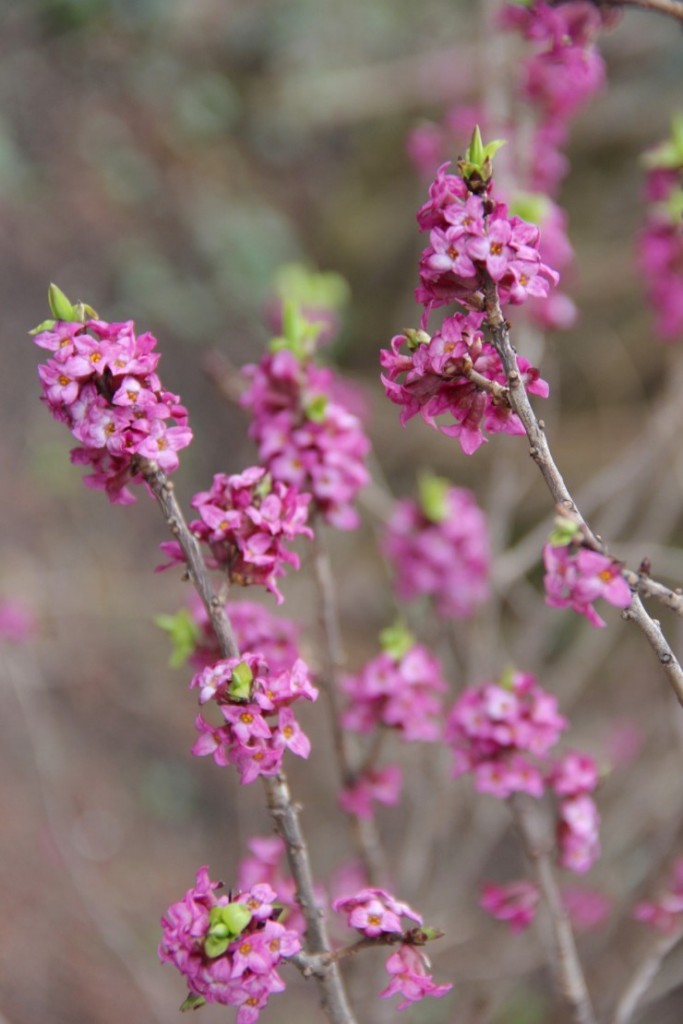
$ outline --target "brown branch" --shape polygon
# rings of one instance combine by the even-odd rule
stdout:
[[[568,917],[564,907],[545,839],[538,836],[540,826],[533,816],[533,802],[521,794],[515,794],[509,801],[525,852],[535,871],[538,884],[544,898],[552,931],[552,946],[550,963],[558,988],[571,1010],[575,1024],[596,1024],[595,1018]]]
[[[333,574],[329,553],[323,542],[319,525],[313,539],[315,575],[318,589],[320,626],[324,637],[325,668],[322,685],[329,704],[335,754],[342,785],[348,787],[354,784],[362,772],[369,766],[367,760],[355,768],[359,760],[353,747],[351,735],[341,727],[342,713],[340,679],[345,666]],[[354,814],[349,814],[352,823],[355,845],[371,885],[378,885],[387,878],[386,861],[377,829],[373,820],[364,820]]]
[[[673,18],[683,22],[683,4],[677,0],[597,0],[596,5],[599,7],[618,8],[625,7],[633,7],[640,8],[644,10],[656,12]]]
[[[676,930],[673,934],[660,936],[653,948],[633,974],[619,1000],[611,1024],[629,1024],[635,1012],[662,966],[665,959],[675,947],[683,938],[683,928]]]
[[[275,777],[264,779],[269,809],[279,834],[285,842],[289,866],[296,885],[296,897],[306,922],[307,943],[314,949],[329,953],[331,946],[323,913],[316,903],[313,876],[308,852],[299,821],[299,808],[292,799],[284,772]],[[175,496],[173,485],[162,470],[150,460],[137,458],[137,466],[161,507],[169,529],[180,545],[187,561],[189,575],[203,602],[215,633],[223,657],[239,657],[239,649],[222,600],[215,595],[197,540],[191,532]],[[355,1024],[355,1019],[348,1002],[339,970],[335,962],[329,962],[318,978],[322,991],[322,1003],[332,1024]]]
[[[541,422],[537,418],[530,403],[517,362],[516,353],[511,341],[508,326],[502,315],[496,283],[488,277],[485,288],[486,307],[491,337],[503,364],[510,388],[510,405],[522,422],[529,441],[529,452],[539,469],[559,511],[579,524],[586,545],[597,551],[605,553],[605,546],[602,541],[591,529],[582,516],[554,460]],[[631,608],[624,614],[638,625],[656,654],[668,677],[678,701],[683,705],[683,670],[664,638],[658,622],[650,617],[643,606],[638,595],[634,593]]]

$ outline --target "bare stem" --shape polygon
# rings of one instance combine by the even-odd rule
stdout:
[[[677,929],[673,934],[660,936],[654,947],[645,958],[632,976],[619,1000],[613,1017],[612,1024],[629,1024],[635,1012],[654,979],[659,972],[666,957],[683,938],[683,929]]]
[[[332,567],[328,551],[323,542],[319,528],[314,535],[314,551],[315,573],[318,588],[320,621],[324,638],[325,667],[324,671],[323,688],[329,703],[335,753],[338,769],[344,787],[352,786],[361,772],[369,766],[367,760],[361,765],[350,734],[343,729],[341,723],[340,679],[345,665]],[[387,870],[384,854],[378,832],[373,821],[364,820],[351,813],[355,845],[371,884],[378,885],[387,878]]]
[[[635,7],[669,16],[683,22],[683,4],[678,0],[597,0],[597,6],[612,7]]]
[[[547,848],[547,840],[539,835],[539,823],[533,819],[533,803],[521,794],[516,794],[509,800],[527,857],[534,867],[539,887],[543,895],[552,931],[552,945],[550,964],[559,990],[570,1008],[576,1024],[597,1024],[593,1010],[568,917],[564,907]]]
[[[187,561],[189,575],[206,608],[223,657],[239,657],[239,649],[223,601],[215,595],[197,540],[190,530],[175,496],[173,485],[162,470],[154,463],[145,459],[137,459],[138,467],[161,507],[172,535],[179,543]],[[310,859],[299,821],[299,808],[292,799],[285,775],[281,773],[277,777],[264,779],[269,809],[279,834],[285,841],[289,866],[296,885],[297,899],[305,919],[307,943],[315,950],[330,954],[331,948],[323,913],[316,903]],[[331,1024],[355,1024],[355,1018],[349,1005],[338,966],[331,961],[322,967],[318,978],[322,991],[323,1005]]]
[[[587,545],[597,551],[606,551],[601,538],[594,533],[581,514],[554,460],[542,424],[537,418],[530,403],[517,362],[516,353],[511,341],[508,326],[502,314],[496,284],[488,277],[485,287],[486,310],[492,340],[503,364],[508,381],[510,405],[522,422],[529,441],[529,453],[539,468],[558,510],[577,522]],[[638,595],[634,593],[631,606],[625,615],[637,624],[654,650],[668,677],[679,703],[683,704],[683,670],[664,638],[658,622],[651,618],[643,606]]]

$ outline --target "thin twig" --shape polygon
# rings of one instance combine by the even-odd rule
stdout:
[[[345,665],[332,567],[328,551],[323,541],[320,528],[317,528],[313,539],[315,575],[318,590],[320,622],[324,639],[325,669],[322,684],[329,703],[335,753],[342,784],[345,788],[353,785],[363,770],[369,767],[367,758],[362,764],[352,741],[353,737],[342,728],[341,719],[342,714],[340,681]],[[350,814],[357,851],[371,884],[378,885],[387,879],[386,861],[377,829],[373,820],[365,820],[354,814]]]
[[[659,622],[648,614],[643,605],[638,594],[634,594],[631,605],[627,610],[622,613],[624,618],[635,622],[642,631],[664,670],[679,702],[683,707],[683,669],[673,653],[662,632]]]
[[[308,851],[299,822],[299,809],[292,799],[284,772],[275,777],[264,779],[269,809],[278,832],[285,842],[289,866],[296,885],[296,897],[306,922],[307,943],[315,950],[330,953],[331,947],[323,912],[316,902],[313,877]],[[173,485],[162,470],[154,463],[145,459],[138,459],[137,464],[145,480],[159,503],[171,532],[180,545],[187,561],[189,575],[206,608],[223,657],[238,657],[239,649],[223,603],[215,594],[197,541],[191,532],[175,496]],[[339,970],[335,963],[329,962],[318,978],[322,991],[322,1003],[332,1024],[355,1024],[355,1019],[348,1002]]]
[[[485,287],[486,310],[491,336],[503,364],[510,388],[510,404],[524,426],[530,445],[529,452],[541,472],[555,504],[562,513],[577,522],[580,527],[585,543],[596,551],[604,551],[605,547],[600,537],[593,533],[581,514],[554,460],[541,422],[537,418],[530,403],[518,366],[515,350],[510,339],[509,328],[502,315],[496,283],[488,277]],[[638,594],[634,594],[630,610],[625,614],[638,625],[656,654],[665,671],[679,702],[683,705],[683,670],[664,638],[658,622],[650,617],[643,606]]]
[[[550,963],[559,989],[571,1009],[576,1024],[597,1024],[576,948],[573,934],[554,873],[545,838],[539,838],[539,825],[532,817],[533,807],[532,801],[517,793],[509,800],[526,854],[534,868],[539,886],[544,898],[552,930],[553,948]]]
[[[669,16],[683,22],[683,4],[677,0],[597,0],[597,7],[604,7],[616,8],[625,7],[635,7]]]
[[[654,947],[645,958],[632,976],[619,1000],[611,1024],[629,1024],[635,1012],[662,966],[665,959],[675,947],[683,938],[683,927],[668,935],[664,935],[659,937]]]

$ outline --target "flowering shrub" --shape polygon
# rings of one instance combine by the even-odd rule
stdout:
[[[226,893],[202,866],[191,889],[163,915],[160,959],[177,967],[190,989],[183,1010],[211,1001],[237,1007],[237,1024],[253,1024],[273,993],[284,991],[283,963],[317,982],[331,1024],[354,1024],[340,967],[346,957],[390,946],[383,998],[400,995],[399,1011],[427,996],[443,998],[453,986],[434,982],[424,947],[443,934],[388,890],[386,879],[403,864],[388,862],[375,817],[375,804],[396,808],[408,786],[418,840],[425,844],[414,762],[382,759],[386,742],[446,744],[453,756],[453,777],[471,774],[476,793],[493,795],[510,811],[535,877],[482,887],[481,908],[519,933],[544,912],[551,928],[550,960],[560,993],[578,1024],[596,1024],[571,927],[592,927],[607,915],[604,893],[560,888],[556,872],[587,873],[601,856],[598,761],[581,751],[555,749],[569,726],[556,697],[529,670],[481,671],[479,666],[506,662],[508,617],[485,609],[507,572],[524,596],[509,621],[535,603],[540,613],[524,652],[528,668],[565,641],[541,620],[539,587],[522,576],[542,559],[546,605],[572,609],[596,627],[606,626],[593,605],[601,597],[639,626],[683,705],[683,670],[642,599],[656,599],[682,614],[681,592],[651,579],[647,559],[634,571],[591,529],[565,483],[529,397],[548,398],[549,386],[529,359],[517,352],[511,310],[523,305],[537,326],[567,326],[576,313],[571,298],[555,289],[573,258],[556,192],[567,168],[563,149],[571,120],[604,84],[605,68],[594,44],[610,13],[589,3],[522,0],[504,6],[497,23],[520,34],[533,51],[522,62],[516,93],[532,114],[525,145],[512,128],[514,193],[508,202],[493,175],[502,138],[484,143],[477,124],[462,157],[439,165],[416,219],[426,241],[417,269],[420,327],[403,329],[381,353],[382,383],[404,426],[417,415],[471,456],[497,433],[526,438],[559,518],[544,548],[533,531],[517,543],[513,512],[496,508],[496,478],[490,529],[474,492],[424,474],[416,500],[373,495],[383,514],[380,541],[401,599],[428,598],[431,605],[417,622],[432,644],[420,642],[402,621],[382,631],[380,652],[352,670],[344,658],[333,590],[334,575],[320,525],[356,529],[370,444],[349,392],[319,360],[321,347],[337,331],[339,289],[332,279],[313,283],[289,270],[268,312],[278,334],[263,357],[245,368],[238,404],[247,412],[260,463],[233,474],[221,472],[190,501],[197,516],[187,524],[168,478],[192,437],[185,407],[160,384],[155,339],[126,323],[106,323],[85,303],[72,304],[55,285],[49,290],[52,318],[33,331],[35,343],[49,353],[39,369],[43,400],[79,441],[71,459],[91,470],[85,481],[121,505],[134,500],[128,484],[143,483],[159,504],[172,538],[160,546],[197,589],[191,610],[157,620],[174,641],[173,665],[190,660],[199,707],[193,753],[235,770],[242,785],[261,781],[277,835],[252,837],[237,872],[239,887]],[[308,760],[313,743],[294,715],[299,701],[315,702],[323,688],[332,722],[330,747],[340,783],[339,803],[349,817],[357,860],[337,873],[347,879],[335,900],[315,878],[300,812],[284,772],[284,751]],[[673,337],[681,327],[681,125],[675,120],[672,139],[648,156],[650,212],[640,240],[641,268],[662,336]],[[230,586],[262,586],[281,604],[280,579],[302,562],[290,543],[314,536],[318,610],[326,645],[315,678],[300,653],[301,628],[254,603],[231,601]],[[636,918],[677,941],[682,933],[683,885],[678,863],[665,895],[635,907]],[[442,819],[454,790],[433,760],[429,796]],[[346,947],[330,938],[324,908],[329,904],[360,937]],[[441,625],[463,618],[476,641],[464,654]],[[27,639],[30,632],[5,603],[4,639]],[[623,1024],[643,993],[627,989],[613,1019]]]

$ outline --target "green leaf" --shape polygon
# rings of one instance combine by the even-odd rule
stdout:
[[[407,341],[409,348],[414,351],[422,344],[427,344],[431,341],[431,337],[426,331],[419,329],[405,329],[403,334]]]
[[[208,957],[213,958],[219,957],[226,952],[231,940],[227,937],[220,937],[209,934],[204,941],[204,949]]]
[[[201,630],[187,609],[181,609],[174,615],[161,614],[154,618],[155,624],[169,635],[172,645],[172,652],[169,659],[169,665],[173,668],[180,668],[194,651],[201,634]]]
[[[383,651],[386,653],[395,661],[400,661],[414,645],[416,641],[414,637],[403,623],[399,621],[391,626],[384,629],[380,634],[380,643]]]
[[[448,515],[447,495],[451,485],[447,479],[425,473],[420,475],[418,483],[419,504],[424,515],[429,521],[437,524],[443,522]]]
[[[321,423],[324,419],[329,400],[328,396],[322,394],[314,396],[306,403],[305,408],[306,417],[314,423]]]
[[[231,680],[228,689],[228,693],[236,700],[248,700],[251,695],[251,690],[254,676],[250,667],[246,662],[240,662],[232,671]]]
[[[51,330],[54,326],[56,322],[54,319],[43,320],[37,327],[29,331],[29,335],[36,335],[45,331]]]
[[[204,997],[191,993],[190,992],[179,1008],[181,1012],[187,1012],[191,1010],[195,1010],[206,1004],[206,1000]]]
[[[564,517],[558,516],[555,520],[554,528],[549,537],[549,543],[555,547],[566,547],[574,540],[581,530],[580,525],[573,520]]]
[[[48,300],[51,311],[56,320],[67,321],[74,321],[78,320],[75,308],[71,302],[56,284],[51,283],[48,292]]]
[[[465,160],[477,168],[481,167],[485,158],[484,148],[480,130],[477,124],[473,131],[470,142],[465,155]]]

